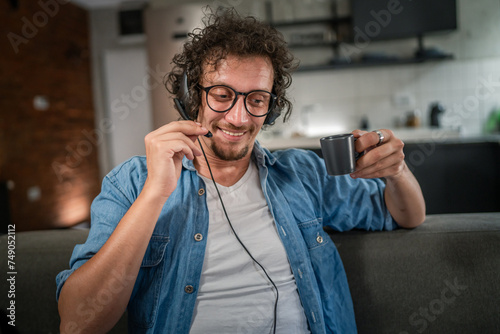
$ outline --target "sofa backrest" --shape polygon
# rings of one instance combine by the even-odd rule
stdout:
[[[424,224],[412,230],[399,230],[387,232],[365,232],[357,231],[330,234],[339,251],[346,270],[354,306],[359,333],[394,333],[398,334],[419,333],[500,333],[500,289],[498,285],[500,274],[500,213],[486,213],[482,214],[456,214],[428,216]]]

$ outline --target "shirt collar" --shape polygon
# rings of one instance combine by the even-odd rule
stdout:
[[[261,146],[259,142],[256,139],[254,147],[253,154],[253,155],[259,167],[262,166],[262,167],[266,167],[266,161],[271,167],[276,161],[276,157],[267,149]]]
[[[269,150],[261,146],[257,139],[254,144],[254,148],[252,154],[254,159],[259,167],[266,167],[266,164],[270,165],[274,165],[276,161],[276,157],[271,154]],[[196,171],[193,161],[188,159],[184,156],[182,163],[184,168],[191,171]]]

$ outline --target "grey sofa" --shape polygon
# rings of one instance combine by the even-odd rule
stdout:
[[[15,264],[16,268],[15,283],[15,328],[5,322],[11,320],[5,315],[1,314],[0,333],[39,334],[52,334],[59,333],[59,318],[55,293],[56,289],[55,278],[59,272],[69,267],[69,260],[75,245],[84,243],[89,231],[85,229],[60,229],[41,231],[19,232],[15,234]],[[9,298],[5,298],[10,287],[6,279],[2,279],[0,283],[1,298],[0,313],[10,313],[7,309]],[[3,258],[1,262],[1,272],[3,276],[8,272],[7,263],[4,259],[7,255],[8,236],[3,234],[0,238],[0,250]],[[124,317],[111,333],[127,333],[126,319]]]
[[[500,333],[500,213],[429,215],[424,225],[412,230],[400,230],[389,232],[371,232],[355,231],[340,233],[328,231],[337,246],[344,263],[351,289],[359,333]],[[74,245],[85,241],[88,231],[84,230],[51,230],[16,233],[15,328],[6,324],[9,318],[2,314],[1,333],[58,333],[59,318],[55,298],[55,277],[58,272],[66,268]],[[1,272],[4,277],[0,282],[1,312],[6,312],[9,298],[5,298],[10,287],[5,277],[7,272],[7,236],[0,236]],[[112,332],[116,333],[126,333],[126,319],[122,319]]]

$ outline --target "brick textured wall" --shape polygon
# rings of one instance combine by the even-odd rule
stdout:
[[[41,0],[37,1],[0,1],[0,51],[0,182],[9,181],[10,216],[18,231],[65,227],[88,220],[90,203],[99,191],[99,174],[95,141],[91,135],[94,127],[94,115],[91,89],[88,14],[85,10],[63,0]],[[37,110],[33,103],[35,96],[45,96],[49,103],[47,110]]]

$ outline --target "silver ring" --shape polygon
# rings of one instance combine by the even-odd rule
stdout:
[[[375,130],[371,132],[375,132],[379,137],[379,141],[377,145],[378,146],[380,146],[383,142],[383,141],[385,138],[383,134],[380,130]]]

